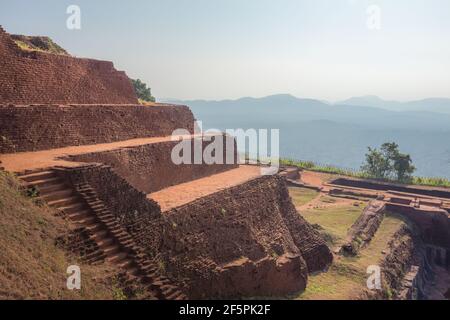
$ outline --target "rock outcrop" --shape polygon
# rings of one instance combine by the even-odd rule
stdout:
[[[358,254],[359,250],[367,245],[371,240],[375,234],[379,227],[384,217],[386,206],[383,201],[371,201],[349,230],[348,235],[348,239],[346,243],[342,246],[341,251],[344,254],[354,255]]]

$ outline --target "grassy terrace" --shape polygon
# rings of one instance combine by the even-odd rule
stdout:
[[[362,250],[358,256],[352,257],[335,256],[334,263],[327,272],[310,275],[307,288],[301,295],[292,298],[309,300],[324,299],[357,299],[366,287],[367,276],[366,271],[368,266],[380,263],[384,256],[383,252],[387,249],[389,242],[394,234],[404,223],[402,219],[394,215],[387,214],[374,238],[368,246]],[[312,207],[300,211],[303,217],[321,232],[330,247],[335,249],[344,243],[348,230],[365,208],[365,202],[321,196],[319,200],[315,200]],[[290,193],[295,205],[299,207],[307,204],[309,199],[315,199],[318,193],[313,194],[311,190],[300,188],[291,188]]]
[[[280,162],[283,166],[284,165],[296,166],[302,169],[317,172],[333,174],[344,176],[359,178],[373,179],[373,178],[358,170],[340,168],[335,166],[318,164],[311,161],[306,161],[287,159],[281,159]],[[416,185],[428,186],[437,187],[445,187],[450,188],[450,180],[445,178],[433,177],[418,177],[414,176],[411,184]],[[391,182],[398,183],[398,181],[386,181]]]

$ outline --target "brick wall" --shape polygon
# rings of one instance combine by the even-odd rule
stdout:
[[[103,253],[98,246],[95,241],[91,239],[92,233],[86,229],[82,227],[71,230],[56,240],[57,245],[65,250],[71,255],[80,259],[85,262],[90,263],[101,260],[103,259],[102,255]]]
[[[63,106],[51,105],[18,107],[14,106],[0,105],[0,153],[6,153],[42,150],[68,146],[105,143],[143,137],[168,136],[176,129],[184,128],[193,133],[194,119],[192,112],[185,106],[162,105],[147,107],[139,105],[73,105]]]
[[[403,185],[392,183],[387,183],[379,181],[371,180],[361,180],[345,178],[339,178],[331,182],[332,184],[351,187],[369,189],[383,191],[394,191],[407,193],[411,193],[428,196],[435,197],[445,198],[450,199],[450,190],[445,188],[429,187]]]
[[[103,165],[88,165],[83,167],[58,169],[59,174],[63,176],[74,185],[80,184],[87,182],[96,192],[100,200],[104,202],[120,223],[128,230],[130,227],[135,225],[137,221],[150,221],[161,217],[161,211],[159,206],[155,201],[148,199],[145,194],[135,189],[125,180],[116,174],[111,167]]]
[[[125,179],[135,188],[145,193],[149,193],[157,191],[170,186],[190,181],[218,173],[232,169],[237,167],[237,149],[233,138],[228,137],[223,139],[223,160],[224,164],[208,164],[203,161],[199,164],[182,164],[178,165],[173,162],[171,158],[172,149],[179,142],[175,141],[171,141],[121,149],[109,151],[84,154],[69,157],[70,161],[93,163],[101,163],[113,167],[116,173]],[[226,158],[225,151],[228,142],[232,147],[234,144],[233,163],[229,164],[225,164]],[[209,145],[214,143],[215,138],[211,141],[200,141],[198,146],[202,146],[200,152],[202,153]],[[191,140],[191,163],[193,163],[194,140]],[[221,138],[222,134],[216,137]]]
[[[173,278],[183,279],[190,289],[189,296],[195,298],[217,297],[221,298],[247,296],[269,296],[284,295],[303,290],[306,285],[308,271],[324,269],[331,261],[331,253],[316,231],[299,215],[293,206],[283,179],[275,176],[258,178],[238,186],[221,191],[166,212],[159,223],[144,224],[139,233],[135,233],[138,242],[148,253],[159,252],[162,263]],[[301,235],[291,233],[300,231]]]
[[[331,253],[317,233],[297,212],[293,206],[283,179],[276,176],[261,177],[235,187],[218,192],[162,214],[157,204],[148,199],[116,174],[110,167],[98,165],[66,170],[73,183],[86,179],[140,247],[151,257],[158,261],[172,279],[187,285],[190,297],[197,298],[283,295],[300,291],[305,288],[309,271],[324,269],[331,261]],[[302,233],[297,235],[292,232]]]
[[[448,212],[434,208],[430,208],[429,210],[423,208],[416,208],[412,206],[392,203],[387,203],[386,208],[389,211],[402,215],[415,224],[419,230],[424,242],[427,244],[438,246],[445,248],[450,248],[450,218]]]
[[[333,262],[333,255],[322,237],[297,211],[291,199],[287,187],[278,179],[278,202],[282,205],[283,211],[282,209],[283,218],[289,230],[295,244],[299,249],[306,262],[308,269],[310,273],[322,271],[328,267]]]
[[[81,104],[98,104],[102,103],[119,104],[130,104],[137,103],[137,98],[130,80],[124,72],[117,71],[111,62],[77,58],[40,52],[26,52],[17,47],[8,34],[0,26],[0,104],[45,104],[49,103],[62,104],[76,103]]]

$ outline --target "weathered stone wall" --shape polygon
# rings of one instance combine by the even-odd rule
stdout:
[[[191,139],[186,141],[190,146],[190,162],[193,164],[176,164],[172,161],[171,156],[174,146],[178,144],[178,141],[170,141],[103,152],[91,153],[68,157],[73,161],[80,162],[89,162],[102,163],[113,167],[116,173],[128,181],[134,187],[142,192],[149,193],[157,191],[170,186],[175,185],[232,169],[237,167],[237,150],[234,139],[228,136],[220,135],[213,137],[211,141],[203,140],[200,138]],[[223,141],[221,148],[223,156],[219,157],[223,164],[209,164],[202,160],[197,164],[194,164],[194,155],[195,145],[198,145],[197,150],[201,156],[207,148],[215,143],[215,138],[220,143]],[[232,160],[230,164],[226,164],[226,151],[230,150],[230,159]],[[227,145],[232,147],[227,149]]]
[[[139,221],[144,221],[156,219],[161,217],[161,211],[159,205],[154,201],[147,198],[145,194],[135,189],[124,179],[117,175],[111,167],[100,165],[89,165],[87,166],[72,168],[67,168],[58,170],[59,174],[63,176],[74,185],[80,184],[86,181],[96,191],[97,195],[105,204],[121,223],[124,228],[129,229]]]
[[[70,146],[106,143],[143,137],[170,136],[174,130],[182,128],[194,132],[194,117],[189,108],[184,106],[162,105],[147,107],[139,105],[78,105],[58,106],[54,105],[38,106],[0,106],[0,153],[7,153],[42,150]]]
[[[308,270],[311,273],[325,270],[333,262],[333,255],[320,234],[298,213],[290,198],[288,190],[283,183],[279,185],[279,201],[282,205],[282,212],[285,223],[290,232],[295,244],[301,252],[307,264]]]
[[[389,243],[389,252],[382,262],[381,264],[382,278],[385,283],[393,292],[395,297],[398,293],[405,275],[409,271],[414,259],[414,243],[413,234],[407,226],[403,226],[399,231],[397,231],[393,238]]]
[[[305,261],[290,232],[285,216],[290,208],[286,205],[290,200],[283,180],[278,177],[262,177],[232,188],[219,192],[172,210],[166,213],[167,222],[163,226],[162,237],[150,246],[159,247],[164,262],[175,277],[187,277],[190,284],[191,296],[200,298],[209,297],[270,296],[282,295],[305,289],[308,269]],[[144,241],[148,233],[143,233]]]
[[[296,211],[291,202],[283,179],[276,176],[262,177],[232,188],[227,189],[197,200],[161,215],[157,204],[146,198],[144,194],[137,191],[109,167],[97,165],[68,170],[73,182],[85,179],[95,188],[100,198],[107,204],[136,242],[148,255],[160,262],[160,266],[174,279],[188,287],[190,298],[262,296],[280,296],[303,290],[306,285],[308,271],[323,269],[331,262],[331,254],[324,242],[316,232]],[[297,232],[302,234],[291,234]]]
[[[34,51],[30,52],[24,51],[17,47],[8,34],[0,26],[0,104],[68,104],[72,103],[83,104],[98,104],[102,103],[119,104],[134,104],[138,102],[131,81],[124,72],[117,71],[111,62],[77,58],[66,56]]]
[[[417,253],[415,247],[415,238],[409,228],[405,224],[394,234],[388,245],[389,252],[386,255],[381,261],[380,265],[382,286],[381,290],[372,290],[366,289],[359,299],[368,300],[366,299],[375,300],[400,299],[401,295],[403,299],[411,299],[409,290],[413,290],[416,288],[404,288],[405,278],[411,270],[416,259]]]
[[[257,178],[241,185],[218,192],[167,212],[160,225],[149,225],[146,229],[141,231],[141,245],[151,252],[160,252],[162,262],[170,273],[177,278],[184,279],[191,291],[189,296],[196,298],[212,297],[275,296],[301,291],[305,288],[308,270],[324,269],[331,261],[331,254],[324,242],[308,223],[295,211],[283,179],[275,176]],[[302,234],[292,234],[297,231]]]
[[[450,218],[447,211],[434,208],[427,210],[420,208],[416,208],[412,206],[393,203],[387,203],[386,208],[388,210],[402,215],[408,219],[416,225],[420,231],[424,243],[446,248],[450,248]]]
[[[360,249],[365,247],[371,240],[374,236],[380,226],[385,214],[386,207],[384,201],[371,201],[364,210],[349,230],[347,242],[343,245],[341,250],[344,254],[357,255]]]
[[[65,250],[71,255],[80,259],[83,261],[88,263],[96,261],[103,260],[103,254],[96,242],[92,240],[91,236],[91,232],[82,227],[71,230],[67,233],[59,237],[56,241],[57,245]]]
[[[412,186],[402,185],[391,183],[386,183],[377,181],[365,180],[361,180],[346,178],[339,178],[330,182],[335,185],[345,186],[359,188],[369,189],[383,191],[395,191],[407,193],[412,193],[427,196],[445,198],[450,199],[450,190],[442,188],[438,188],[428,187],[421,188],[420,186]]]

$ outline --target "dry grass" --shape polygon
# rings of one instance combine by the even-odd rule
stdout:
[[[345,241],[348,230],[360,215],[364,209],[365,205],[355,206],[351,205],[339,206],[334,205],[329,207],[305,210],[301,212],[302,216],[310,223],[314,225],[318,225],[323,229],[323,233],[326,233],[330,238],[334,239],[332,245],[337,246],[342,245]],[[326,196],[321,198],[321,203],[326,205],[338,201],[334,198]]]
[[[297,206],[301,206],[308,203],[309,202],[316,198],[319,194],[319,192],[314,190],[305,188],[292,187],[290,188],[289,189],[289,193],[296,207]]]
[[[37,206],[33,200],[21,195],[16,179],[4,172],[0,172],[0,291],[0,299],[113,299],[116,290],[110,280],[113,273],[112,267],[105,266],[90,266],[82,264],[73,259],[68,258],[63,250],[55,246],[55,239],[67,230],[68,226],[61,218],[55,217],[49,208]],[[66,288],[66,270],[68,266],[76,263],[81,269],[81,291],[71,291]]]
[[[338,300],[357,299],[366,287],[367,276],[366,271],[368,266],[379,264],[383,258],[389,242],[395,233],[405,223],[402,219],[395,215],[388,214],[382,222],[378,231],[375,236],[367,247],[360,251],[359,255],[355,257],[350,257],[336,256],[333,264],[327,272],[319,273],[309,277],[307,288],[303,293],[296,297],[296,299],[317,300]],[[303,211],[302,214],[308,222],[321,226],[321,233],[326,236],[330,246],[338,247],[344,243],[348,230],[363,210],[365,206],[361,205],[357,207],[350,204],[346,206],[331,206],[327,208],[320,208]],[[330,197],[325,197],[320,201],[328,202]]]

